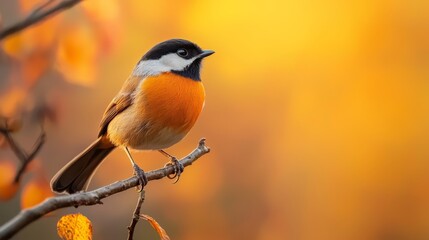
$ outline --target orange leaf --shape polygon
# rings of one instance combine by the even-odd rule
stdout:
[[[56,36],[57,35],[53,34],[58,26],[59,21],[56,17],[43,22],[40,24],[30,28],[24,30],[5,39],[2,43],[2,48],[8,55],[17,59],[22,60],[26,58],[30,55],[37,51],[41,52],[45,51],[49,51],[54,43]]]
[[[59,44],[56,54],[58,66],[57,64],[58,69],[66,78],[69,82],[85,85],[93,85],[95,78],[95,62],[98,48],[93,35],[84,25],[77,25],[68,28],[60,35]]]
[[[24,102],[26,95],[26,91],[23,89],[18,87],[14,87],[5,93],[5,95],[1,96],[0,97],[0,115],[6,117],[12,117],[16,115],[18,110],[22,105]]]
[[[57,231],[59,236],[64,240],[83,240],[92,239],[92,225],[90,220],[85,216],[79,213],[77,214],[72,214],[66,215],[61,217],[57,224]]]
[[[39,178],[30,182],[25,185],[22,191],[21,198],[21,207],[22,209],[31,207],[40,203],[46,199],[47,198],[53,196],[53,194],[51,190],[48,182],[43,178]]]
[[[40,78],[46,71],[49,65],[49,58],[45,52],[39,51],[37,51],[27,56],[27,58],[22,62],[20,70],[21,79],[24,80],[28,87],[32,87]]]
[[[92,0],[90,1],[83,1],[81,5],[84,11],[93,25],[93,30],[97,38],[97,42],[101,50],[99,54],[106,55],[108,54],[118,46],[120,40],[122,35],[122,31],[121,10],[121,6],[117,0],[112,0],[108,1],[102,0]]]
[[[165,230],[160,226],[158,222],[148,215],[142,214],[141,213],[140,217],[145,220],[149,222],[152,227],[156,230],[159,235],[161,239],[162,240],[170,240],[170,239]]]
[[[30,55],[37,51],[41,52],[48,51],[51,49],[57,36],[57,35],[52,33],[56,31],[56,30],[62,17],[60,16],[55,16],[54,18],[50,18],[43,22],[19,32],[19,33],[12,35],[3,40],[1,44],[3,49],[8,55],[17,59],[22,60],[26,58]],[[22,15],[28,15],[34,9],[47,1],[43,0],[20,0],[20,6]]]
[[[26,39],[28,39],[33,38],[29,35],[29,31],[24,31],[19,33],[18,33],[11,36],[5,39],[2,43],[2,47],[5,53],[15,58],[20,59],[24,58],[33,47],[32,45],[32,41],[31,40],[27,42],[26,43]]]
[[[11,199],[16,193],[18,188],[18,184],[13,182],[16,170],[14,165],[11,163],[7,161],[3,161],[1,162],[0,163],[0,201],[3,201]]]

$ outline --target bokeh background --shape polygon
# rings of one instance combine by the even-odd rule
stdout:
[[[419,0],[406,1],[274,0],[259,1],[199,0],[174,1],[106,0],[88,0],[45,22],[1,42],[0,63],[0,115],[21,119],[24,127],[13,136],[29,150],[39,133],[39,123],[42,117],[48,140],[20,184],[18,191],[11,200],[0,202],[0,225],[20,211],[22,199],[35,197],[25,189],[26,184],[37,182],[42,189],[56,171],[95,139],[102,113],[144,52],[158,42],[172,38],[185,38],[198,43],[202,48],[215,50],[216,54],[205,60],[202,75],[207,94],[205,109],[193,130],[182,142],[167,150],[175,156],[184,156],[194,148],[201,137],[205,137],[212,151],[187,169],[177,185],[166,179],[150,183],[146,189],[146,199],[141,212],[151,215],[163,226],[172,239],[216,239],[371,240],[429,240],[429,1]],[[137,196],[133,189],[104,200],[104,205],[57,211],[22,230],[15,239],[56,239],[56,222],[62,214],[81,212],[93,221],[94,239],[125,239]],[[131,176],[132,172],[125,154],[116,150],[105,162],[94,177],[91,189]],[[0,4],[1,26],[7,26],[23,18],[43,1],[28,0],[12,1],[2,0]],[[146,170],[161,167],[167,160],[162,155],[152,152],[134,153],[139,164]],[[4,179],[18,161],[4,143],[0,151],[0,163],[5,166],[0,174]],[[136,234],[136,239],[158,239],[147,223],[140,222]]]

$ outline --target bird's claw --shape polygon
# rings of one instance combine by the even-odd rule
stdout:
[[[136,164],[133,165],[134,171],[134,175],[136,175],[139,181],[139,186],[135,187],[137,188],[137,192],[141,192],[144,188],[145,186],[148,182],[148,180],[144,171]]]
[[[173,166],[174,168],[174,173],[167,176],[170,179],[175,179],[175,182],[174,180],[173,184],[178,182],[183,171],[184,171],[184,167],[183,164],[174,157],[173,156],[169,162],[165,164],[165,167],[169,166]]]

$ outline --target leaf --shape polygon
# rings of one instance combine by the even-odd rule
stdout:
[[[90,220],[85,216],[79,213],[75,214],[71,214],[67,215],[61,217],[57,224],[57,232],[61,239],[66,240],[83,240],[92,239],[92,224]]]
[[[27,208],[29,208],[40,203],[46,199],[46,198],[54,196],[50,188],[49,184],[46,179],[42,178],[39,178],[32,181],[31,181],[25,185],[22,191],[21,198],[21,207],[22,209]]]
[[[93,84],[95,80],[95,76],[96,60],[98,48],[91,31],[85,25],[76,25],[74,26],[66,27],[64,32],[59,37],[59,44],[56,52],[57,66],[59,72],[63,74],[69,82],[75,83],[88,86]]]
[[[48,54],[53,46],[57,36],[56,34],[52,34],[52,32],[55,32],[58,27],[59,19],[55,18],[51,18],[33,27],[26,29],[7,38],[2,41],[1,46],[5,52],[5,53],[14,58],[20,60],[24,60],[29,57],[34,53],[38,52],[46,55],[43,57],[47,58]]]
[[[33,37],[29,36],[28,31],[24,31],[19,33],[18,33],[7,38],[2,42],[2,47],[5,53],[12,57],[19,59],[23,59],[27,54],[30,48],[31,50],[32,46],[28,46],[30,45],[25,42],[25,39],[28,39]]]
[[[27,94],[25,90],[21,88],[17,87],[13,87],[13,88],[4,93],[4,95],[0,96],[0,116],[7,117],[14,117],[18,112],[18,111],[22,106],[25,100],[26,94]]]
[[[170,240],[170,239],[165,230],[160,226],[158,222],[148,215],[142,214],[140,214],[141,219],[148,221],[152,227],[156,230],[159,235],[161,239],[162,240]]]
[[[121,6],[117,0],[112,0],[108,1],[102,0],[92,0],[90,1],[83,1],[81,5],[84,12],[88,17],[88,19],[93,25],[93,30],[97,38],[97,42],[101,50],[100,54],[104,56],[108,54],[118,46],[120,40],[123,35],[122,31]]]
[[[16,169],[14,165],[8,161],[1,161],[0,164],[0,201],[5,201],[11,199],[16,193],[18,188],[18,184],[13,182]]]
[[[35,51],[27,56],[26,59],[22,60],[20,66],[20,78],[25,82],[28,87],[31,87],[35,85],[35,84],[47,70],[49,66],[49,62],[50,60],[45,51]]]

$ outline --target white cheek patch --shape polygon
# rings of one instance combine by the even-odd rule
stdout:
[[[174,53],[169,54],[165,55],[159,59],[155,60],[148,60],[140,61],[134,70],[132,75],[139,76],[148,76],[157,75],[163,72],[178,71],[182,71],[194,61],[196,57],[189,59],[184,59],[180,57]]]
[[[171,53],[164,56],[159,59],[162,64],[166,66],[168,66],[173,70],[179,71],[183,70],[192,63],[195,59],[195,57],[190,59],[184,59],[176,54],[175,53]]]

